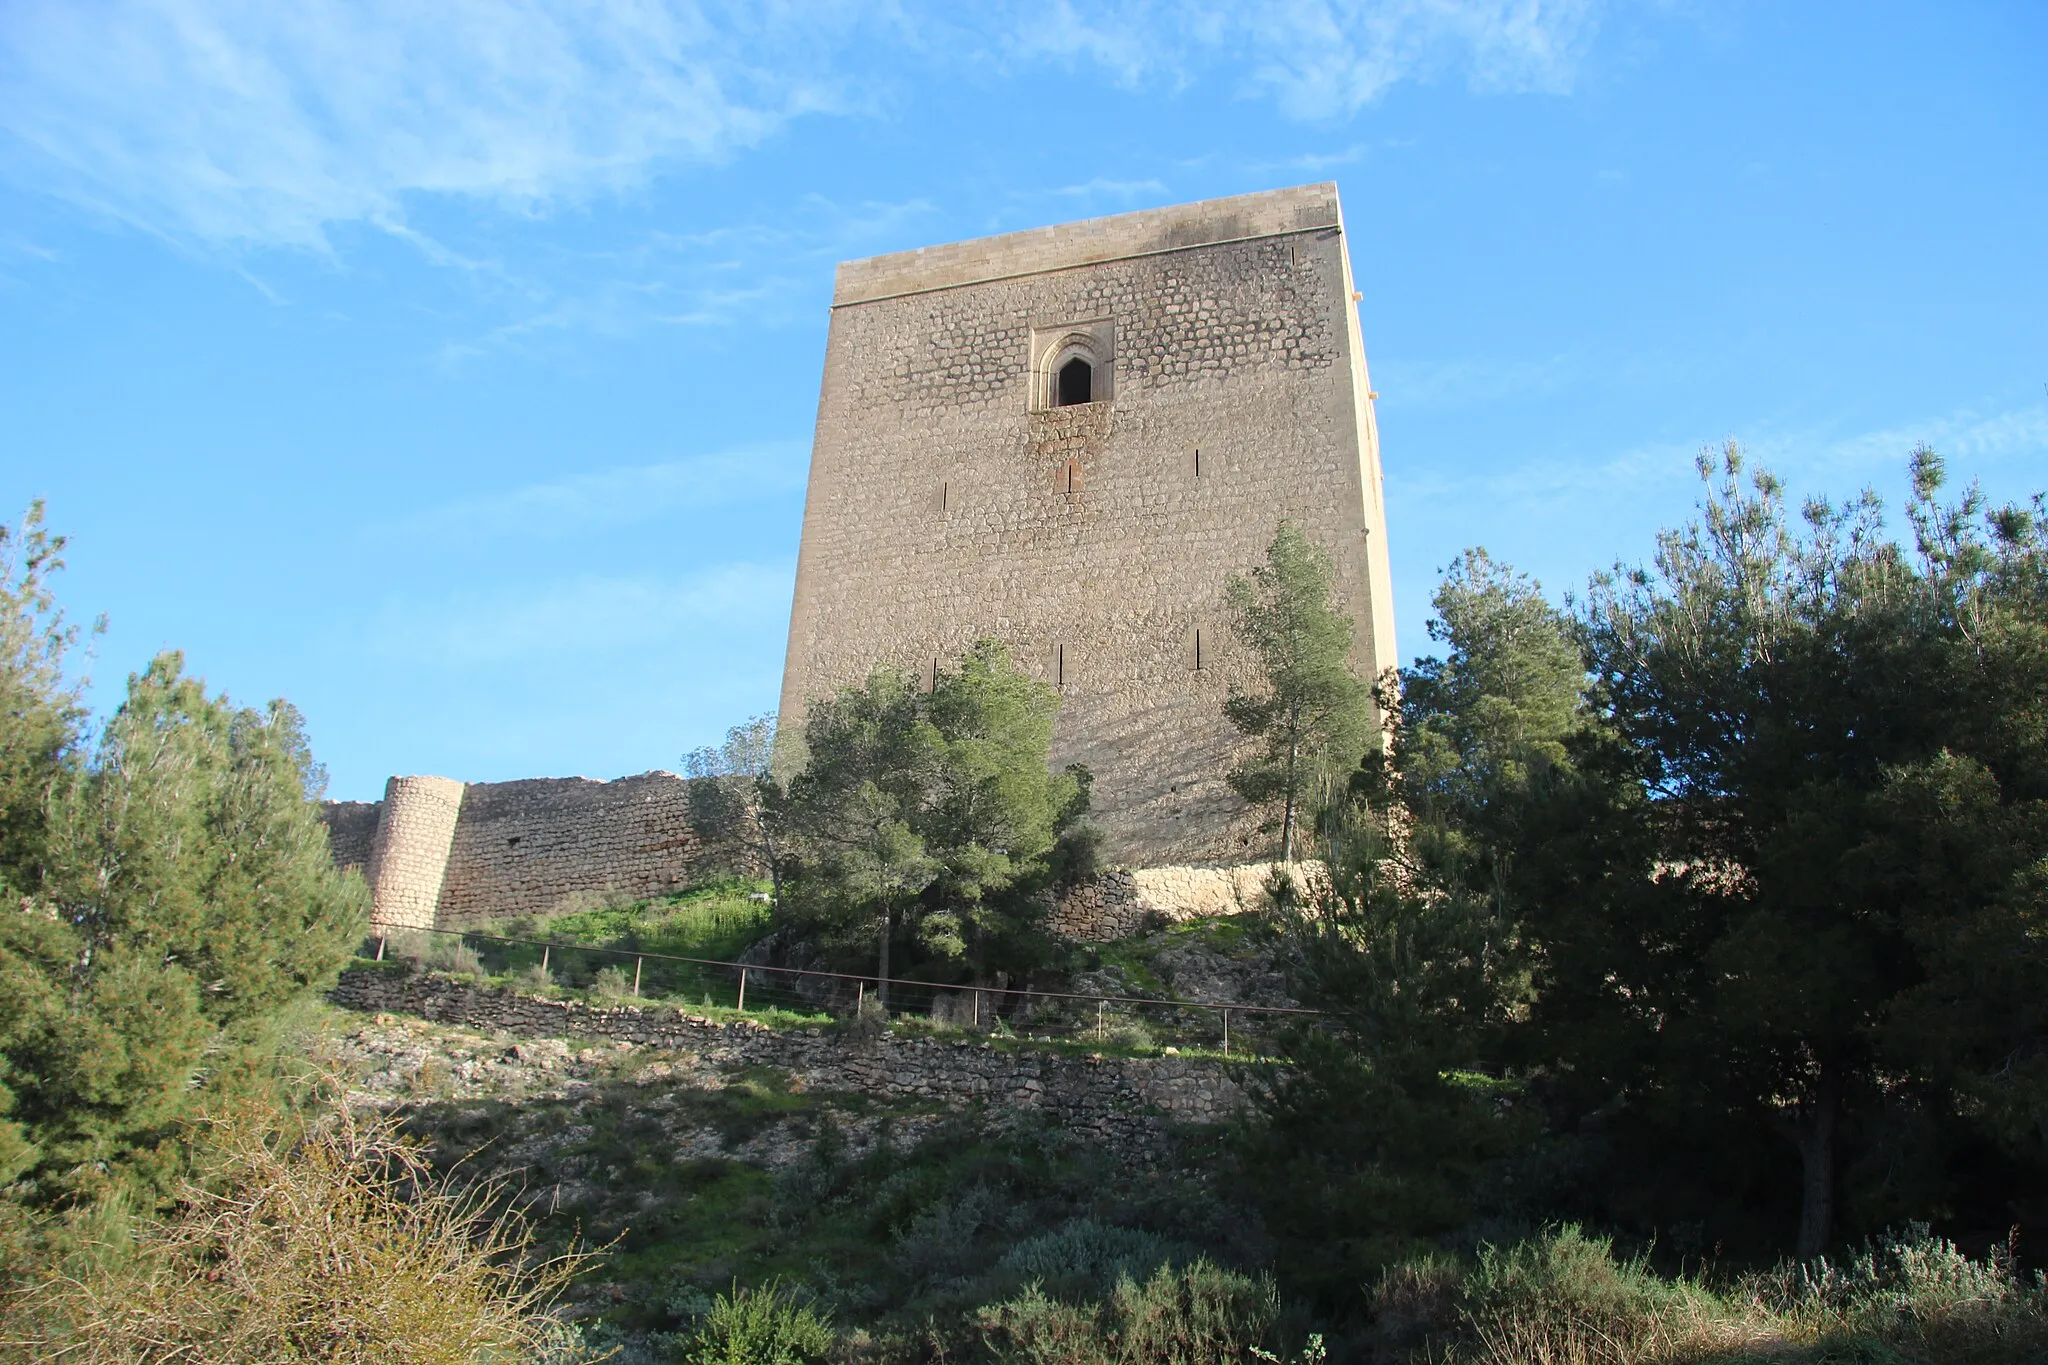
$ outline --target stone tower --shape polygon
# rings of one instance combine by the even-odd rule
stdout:
[[[1053,759],[1088,763],[1112,856],[1129,863],[1238,862],[1267,853],[1246,810],[1222,779],[1241,741],[1220,713],[1230,683],[1253,677],[1223,614],[1225,580],[1259,563],[1280,519],[1293,518],[1333,556],[1339,597],[1356,622],[1356,670],[1368,679],[1396,660],[1376,427],[1336,186],[1323,184],[1152,210],[844,263],[838,270],[809,484],[781,705],[784,724],[799,725],[804,705],[889,663],[923,676],[985,634],[1004,640],[1022,663],[1062,691]]]

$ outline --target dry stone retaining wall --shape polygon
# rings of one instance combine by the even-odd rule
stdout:
[[[769,1065],[788,1070],[807,1088],[935,1100],[956,1105],[979,1101],[1040,1109],[1069,1128],[1113,1141],[1146,1143],[1157,1140],[1156,1115],[1188,1123],[1218,1123],[1238,1113],[1247,1099],[1230,1066],[1205,1059],[1096,1057],[998,1048],[988,1044],[883,1036],[864,1040],[825,1030],[774,1030],[745,1020],[725,1024],[671,1009],[550,1000],[440,974],[357,969],[345,972],[330,998],[338,1005],[359,1011],[408,1013],[444,1023],[534,1037],[590,1036],[691,1051],[723,1066]]]

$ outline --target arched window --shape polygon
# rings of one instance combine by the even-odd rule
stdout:
[[[1078,496],[1083,490],[1083,468],[1078,458],[1069,458],[1054,472],[1057,491],[1065,495]]]
[[[1092,401],[1093,379],[1093,368],[1087,360],[1080,356],[1076,356],[1059,367],[1056,379],[1056,407],[1088,403]]]

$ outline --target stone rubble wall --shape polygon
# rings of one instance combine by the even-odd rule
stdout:
[[[453,836],[464,794],[462,782],[431,776],[394,776],[388,781],[381,809],[367,878],[372,890],[372,922],[381,927],[436,928],[436,910],[444,881]]]
[[[322,802],[321,816],[328,830],[330,854],[336,866],[343,871],[356,870],[367,878],[374,855],[377,832],[384,808],[384,802],[361,802]]]
[[[688,779],[657,771],[607,782],[576,778],[468,784],[440,777],[393,777],[381,803],[331,802],[322,807],[336,864],[362,868],[373,890],[373,923],[390,928],[460,928],[507,916],[558,914],[614,893],[631,898],[657,897],[685,887],[705,870],[709,860],[689,824]],[[750,860],[738,850],[720,850],[719,865],[748,871]]]
[[[555,913],[612,892],[635,899],[656,897],[681,889],[695,877],[703,860],[689,822],[688,780],[674,774],[658,771],[608,782],[580,778],[539,779],[469,786],[453,836],[448,875],[437,906],[440,928],[464,927],[502,916]]]
[[[1056,902],[1048,923],[1055,933],[1077,941],[1106,942],[1128,937],[1158,924],[1259,910],[1271,906],[1268,889],[1274,872],[1285,865],[1275,862],[1259,862],[1222,867],[1177,866],[1107,871],[1065,893]],[[1294,864],[1289,873],[1298,893],[1307,892],[1328,880],[1322,863],[1307,861]]]
[[[1118,1142],[1151,1142],[1159,1114],[1184,1123],[1220,1124],[1242,1110],[1247,1098],[1229,1063],[1180,1057],[1129,1058],[999,1049],[992,1044],[879,1035],[865,1039],[831,1030],[775,1030],[749,1021],[719,1022],[672,1009],[553,1000],[435,973],[355,968],[344,973],[329,999],[356,1011],[404,1013],[447,1024],[530,1037],[600,1037],[639,1045],[680,1049],[725,1067],[764,1065],[788,1070],[808,1089],[932,1100],[955,1105],[979,1101],[1033,1108],[1059,1120],[1066,1128]]]

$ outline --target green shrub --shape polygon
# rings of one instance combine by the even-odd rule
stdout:
[[[429,967],[454,975],[480,977],[485,974],[482,962],[475,951],[461,939],[450,936],[436,936],[427,960]]]
[[[806,1300],[776,1280],[750,1291],[736,1286],[730,1294],[719,1295],[701,1321],[682,1358],[686,1365],[804,1365],[825,1355],[835,1340],[828,1316],[819,1312]]]
[[[1270,1276],[1250,1277],[1217,1267],[1204,1259],[1184,1267],[1161,1266],[1145,1281],[1121,1278],[1105,1303],[1077,1306],[1061,1303],[1035,1284],[1005,1303],[983,1308],[977,1316],[982,1339],[996,1359],[1010,1365],[1241,1365],[1270,1350],[1280,1316],[1278,1293]]]
[[[920,1284],[943,1284],[964,1282],[971,1268],[974,1249],[983,1231],[1004,1227],[1014,1213],[1012,1203],[1003,1192],[977,1182],[953,1198],[934,1203],[896,1231],[896,1244],[889,1259],[906,1275]]]
[[[1108,1294],[1120,1280],[1148,1281],[1161,1266],[1197,1259],[1185,1247],[1145,1230],[1102,1225],[1092,1219],[1082,1218],[1070,1221],[1056,1230],[1019,1243],[1001,1259],[998,1270],[1014,1276],[1018,1283],[1034,1282],[1065,1297]]]
[[[601,996],[620,998],[630,997],[633,993],[633,980],[621,967],[607,966],[596,973],[592,982],[592,991]]]
[[[2038,1275],[2029,1280],[2016,1273],[2009,1250],[1997,1247],[1983,1261],[1966,1256],[1949,1240],[1931,1236],[1926,1225],[1910,1225],[1902,1232],[1875,1238],[1841,1266],[1824,1257],[1802,1263],[1785,1263],[1770,1272],[1745,1278],[1731,1297],[1746,1300],[1749,1307],[1784,1319],[1793,1330],[1828,1341],[1879,1341],[1905,1350],[1909,1359],[2008,1361],[2048,1359],[2048,1295]]]
[[[1375,1293],[1375,1336],[1382,1347],[1410,1352],[1397,1358],[1448,1365],[1521,1365],[1532,1360],[1568,1365],[1672,1365],[1682,1362],[1894,1362],[1898,1365],[2015,1365],[2048,1359],[2048,1305],[2041,1282],[2021,1280],[2004,1252],[1976,1261],[1922,1227],[1876,1240],[1841,1265],[1822,1257],[1743,1277],[1719,1293],[1692,1276],[1670,1281],[1651,1273],[1641,1259],[1616,1259],[1608,1243],[1568,1226],[1506,1248],[1486,1248],[1462,1275],[1452,1262],[1428,1258],[1387,1271]]]

